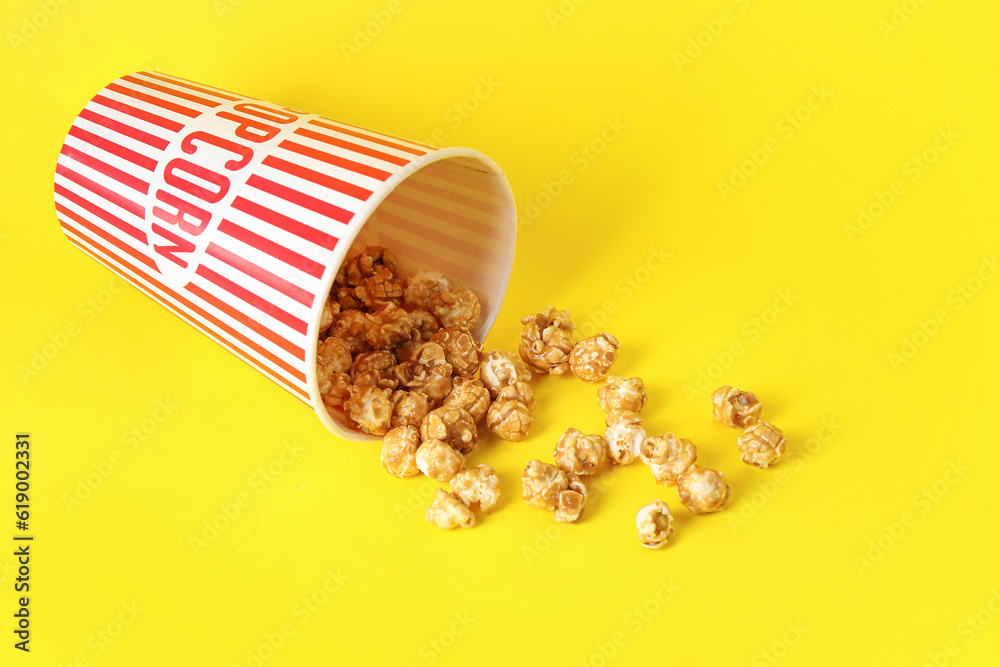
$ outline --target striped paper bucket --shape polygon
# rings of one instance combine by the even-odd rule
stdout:
[[[315,361],[320,312],[344,257],[372,243],[396,250],[404,275],[423,267],[440,270],[473,289],[483,305],[475,333],[482,340],[498,315],[513,263],[516,225],[515,206],[509,184],[494,161],[468,148],[438,148],[159,73],[140,72],[117,79],[92,98],[73,122],[58,158],[54,186],[57,215],[64,233],[73,244],[240,358],[314,410],[331,432],[351,440],[372,439],[344,425],[342,412],[326,408],[318,392]]]

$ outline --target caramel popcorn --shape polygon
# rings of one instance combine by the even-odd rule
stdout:
[[[607,382],[598,389],[597,398],[600,407],[606,414],[615,411],[630,411],[636,413],[641,412],[647,403],[647,394],[643,381],[637,377],[630,378],[616,375],[611,375],[607,378]]]
[[[404,281],[405,294],[404,294],[405,302],[432,312],[435,304],[434,298],[442,291],[449,291],[453,286],[451,279],[437,271],[425,269],[419,269],[416,274]]]
[[[444,442],[432,439],[424,440],[417,450],[415,456],[417,467],[424,475],[442,483],[448,482],[460,471],[464,468],[465,458],[461,453]]]
[[[451,492],[457,496],[465,505],[471,506],[478,503],[481,511],[486,515],[491,512],[499,497],[499,483],[493,467],[487,464],[483,464],[473,468],[467,468],[456,474],[450,481]]]
[[[354,309],[346,309],[335,316],[329,332],[330,336],[345,340],[349,345],[352,355],[371,349],[366,339],[366,335],[371,325],[371,316],[361,311]]]
[[[444,327],[457,327],[472,329],[478,321],[481,311],[481,305],[475,293],[467,287],[459,286],[449,291],[441,291],[434,298],[435,305],[432,310]]]
[[[597,382],[607,377],[613,364],[617,358],[619,343],[615,337],[610,334],[603,332],[582,340],[574,346],[569,359],[570,369],[575,376],[587,382]]]
[[[471,509],[452,493],[446,492],[441,489],[437,489],[435,499],[426,511],[425,517],[428,522],[442,529],[447,530],[459,527],[468,528],[475,525],[475,517]]]
[[[389,430],[391,413],[390,390],[371,386],[351,386],[348,398],[344,401],[343,406],[348,417],[359,425],[362,431],[377,435],[383,435]]]
[[[472,290],[464,286],[456,286],[450,278],[437,271],[422,269],[404,283],[405,287],[404,297],[406,302],[433,313],[445,327],[452,326],[473,329],[480,315],[481,307],[478,298]]]
[[[468,454],[474,449],[478,441],[478,433],[473,419],[470,413],[462,408],[448,405],[429,411],[420,423],[420,434],[422,441],[437,440],[443,441],[463,454]]]
[[[556,465],[566,472],[581,475],[594,475],[600,467],[607,459],[607,443],[600,435],[588,435],[574,428],[568,428],[557,442],[553,455]]]
[[[351,369],[352,363],[352,357],[350,347],[347,341],[337,337],[331,336],[319,343],[317,347],[317,363],[328,366],[331,373],[347,372]]]
[[[713,470],[697,465],[693,465],[677,478],[677,489],[681,503],[694,514],[701,514],[719,511],[724,507],[731,493],[731,487],[725,483],[725,478],[722,472]]]
[[[444,405],[451,405],[465,409],[470,413],[475,423],[480,423],[486,415],[491,403],[489,392],[480,380],[470,379],[460,381],[456,377],[453,389],[444,400]]]
[[[652,502],[640,508],[636,516],[636,525],[638,532],[639,540],[643,547],[651,549],[659,549],[666,545],[668,539],[673,532],[673,519],[668,505],[662,501],[657,499]]]
[[[334,280],[333,287],[338,288],[347,286],[347,267],[349,263],[349,260],[345,260],[339,268]]]
[[[536,404],[531,387],[528,383],[519,381],[501,388],[497,396],[497,400],[516,400],[521,402],[530,410],[535,410]]]
[[[644,463],[649,466],[655,481],[659,484],[668,485],[677,482],[677,478],[692,467],[697,458],[697,449],[690,439],[677,438],[672,432],[664,435],[656,435],[645,440],[641,447],[640,455]]]
[[[390,303],[398,306],[402,305],[404,293],[402,282],[398,279],[386,268],[370,276],[364,278],[361,284],[354,288],[355,295],[360,302],[369,309],[377,309]]]
[[[395,390],[398,386],[398,381],[390,371],[367,370],[351,377],[351,384],[356,387],[374,387],[382,389]]]
[[[556,443],[553,455],[556,465],[530,460],[522,472],[523,498],[529,506],[554,512],[556,522],[579,521],[587,501],[587,489],[580,476],[595,474],[608,458],[623,466],[641,456],[658,484],[677,484],[680,501],[694,514],[720,511],[727,503],[732,489],[721,472],[695,465],[697,450],[691,442],[668,433],[647,438],[640,415],[648,399],[642,379],[609,374],[618,354],[619,341],[604,331],[574,344],[570,313],[550,306],[524,319],[517,354],[497,349],[483,355],[481,343],[470,333],[482,311],[477,295],[440,272],[424,269],[404,281],[397,273],[397,257],[387,249],[372,245],[342,264],[320,315],[315,371],[320,395],[336,419],[364,432],[383,436],[380,463],[392,475],[403,478],[420,472],[441,483],[450,483],[450,493],[439,488],[425,518],[442,529],[474,525],[473,507],[490,514],[497,502],[500,484],[492,465],[465,469],[465,457],[478,444],[478,422],[506,441],[523,441],[533,424],[534,396],[529,381],[535,373],[560,375],[568,371],[587,382],[608,381],[597,390],[598,403],[607,416],[604,438],[568,428]],[[760,404],[754,394],[724,386],[712,394],[714,418],[726,425],[745,429],[737,444],[746,463],[765,468],[777,462],[786,448],[782,431],[759,419]],[[665,502],[656,500],[638,510],[636,524],[642,546],[653,549],[663,547],[673,532],[672,513]],[[331,409],[342,406],[343,417]]]
[[[366,334],[366,341],[375,349],[387,350],[408,339],[412,328],[412,320],[406,311],[392,303],[387,303],[371,315],[370,326]]]
[[[410,311],[410,315],[413,325],[413,329],[420,334],[420,341],[425,342],[430,341],[434,334],[440,330],[441,326],[436,317],[431,313],[426,310],[417,308]]]
[[[425,394],[428,398],[429,402],[435,405],[439,404],[452,390],[452,366],[445,361],[443,349],[436,343],[428,342],[420,345],[413,351],[411,359],[396,366],[395,371],[396,378],[404,387]]]
[[[386,372],[390,374],[396,364],[394,355],[386,350],[375,350],[375,351],[359,353],[350,367],[350,374],[353,376],[369,371]]]
[[[533,508],[553,511],[557,508],[558,493],[562,490],[569,488],[569,479],[566,472],[556,466],[536,460],[532,460],[527,463],[522,473],[522,493],[525,503]]]
[[[721,423],[727,426],[744,429],[752,425],[758,421],[761,405],[754,393],[741,391],[733,387],[724,385],[712,393],[713,416]]]
[[[332,323],[334,316],[340,312],[340,305],[328,297],[321,312],[321,318],[319,328],[319,337],[322,338],[323,334],[328,330]]]
[[[568,473],[569,485],[568,489],[560,491],[557,498],[557,506],[554,517],[557,522],[576,522],[581,516],[585,506],[587,497],[586,488],[581,479],[572,473]]]
[[[521,322],[524,326],[519,343],[518,354],[532,371],[557,375],[563,374],[569,371],[569,355],[573,348],[572,336],[575,326],[571,321],[569,311],[557,310],[550,304],[538,314],[522,318]]]
[[[737,442],[738,447],[741,452],[741,458],[744,462],[759,468],[764,468],[776,464],[785,451],[786,441],[780,429],[776,428],[766,421],[761,420],[746,428],[744,435],[738,437]]]
[[[450,378],[452,369],[446,358],[444,350],[439,344],[432,342],[426,342],[417,347],[414,351],[413,356],[413,360],[429,368],[446,367]]]
[[[354,288],[350,287],[338,287],[330,294],[333,300],[339,310],[359,310],[363,308],[363,304],[357,296]]]
[[[646,433],[643,427],[641,418],[637,412],[625,410],[617,410],[608,414],[606,421],[607,427],[604,435],[610,457],[617,465],[630,465],[639,454],[642,444],[646,439]]]
[[[501,350],[493,350],[483,356],[479,367],[480,379],[489,391],[491,396],[495,399],[503,387],[518,382],[526,382],[531,379],[531,373],[525,364],[513,353]]]
[[[418,427],[430,408],[427,397],[419,392],[412,392],[400,389],[393,392],[390,401],[392,408],[390,423],[392,427],[409,426]]]
[[[349,286],[356,287],[362,284],[365,278],[378,274],[384,271],[391,276],[395,275],[397,267],[397,259],[394,253],[380,246],[367,246],[360,254],[346,261],[346,281]]]
[[[327,372],[327,367],[321,364],[318,368],[318,381],[320,392],[324,402],[327,406],[334,407],[342,405],[348,396],[351,386],[350,376],[346,373],[340,372],[335,373],[331,371]]]
[[[555,519],[561,522],[574,522],[580,517],[586,500],[586,488],[576,474],[568,473],[553,465],[544,463],[538,460],[530,460],[522,473],[522,492],[524,501],[531,507],[556,512]]]
[[[533,417],[531,413],[535,406],[535,400],[530,386],[525,382],[518,381],[502,387],[488,411],[486,424],[489,429],[504,440],[515,442],[523,440],[527,435],[533,424]]]
[[[452,365],[453,372],[462,375],[475,373],[479,366],[482,347],[480,343],[476,341],[469,330],[461,327],[448,326],[435,333],[431,338],[431,342],[437,343],[443,349],[446,361]]]
[[[421,338],[419,332],[411,329],[409,338],[397,344],[393,351],[398,363],[401,363],[412,360],[413,352],[424,342]]]
[[[384,469],[394,476],[401,478],[415,475],[420,472],[416,462],[416,452],[420,445],[420,438],[417,428],[413,426],[402,426],[390,429],[383,437],[381,451],[381,464]]]
[[[486,421],[487,428],[504,440],[518,442],[525,439],[533,424],[533,417],[529,408],[521,400],[507,398],[494,401],[487,412]]]

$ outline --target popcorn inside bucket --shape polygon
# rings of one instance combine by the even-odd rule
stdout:
[[[432,408],[440,405],[455,386],[478,370],[481,343],[500,309],[512,263],[514,234],[514,207],[498,204],[507,187],[502,175],[471,168],[468,159],[431,162],[399,183],[367,218],[332,278],[328,302],[323,306],[317,331],[317,389],[326,411],[316,410],[322,420],[326,416],[337,426],[330,429],[360,438],[385,428],[381,421],[374,431],[360,427],[356,418],[375,404],[383,405],[381,394],[401,410],[390,410],[389,423],[414,403],[413,390],[428,397]],[[323,340],[332,336],[349,339],[355,357],[380,351],[393,357],[393,368],[381,368],[379,378],[363,377],[361,382],[372,382],[376,390],[368,391],[364,407],[323,394],[329,376],[322,364]]]

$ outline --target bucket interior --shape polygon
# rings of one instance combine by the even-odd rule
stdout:
[[[513,265],[516,228],[516,210],[510,186],[499,167],[486,157],[468,149],[443,149],[427,156],[430,160],[399,179],[396,185],[374,208],[358,231],[346,253],[347,257],[353,256],[369,245],[383,246],[397,254],[399,275],[410,276],[421,268],[438,270],[473,290],[481,301],[482,311],[473,333],[479,341],[485,338],[499,312]],[[345,424],[343,409],[326,407],[321,401],[313,372],[313,391],[320,420],[335,434],[351,440],[372,440],[380,438],[350,428]]]

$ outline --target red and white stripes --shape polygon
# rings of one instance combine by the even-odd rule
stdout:
[[[318,317],[336,269],[353,243],[381,242],[398,250],[406,267],[431,266],[460,278],[481,295],[486,313],[479,329],[488,330],[502,298],[513,257],[514,210],[508,185],[495,165],[469,149],[438,149],[158,73],[142,72],[120,78],[93,97],[72,125],[58,159],[55,178],[56,212],[65,233],[74,244],[312,407],[335,430],[317,394],[313,372]]]

